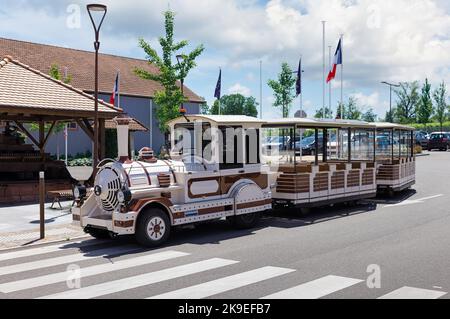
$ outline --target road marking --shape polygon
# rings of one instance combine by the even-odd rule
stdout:
[[[126,246],[88,251],[64,256],[41,260],[36,261],[17,264],[8,266],[0,267],[0,276],[22,272],[40,269],[60,265],[67,264],[100,258],[112,255],[117,255],[125,253],[134,252],[132,251],[143,250],[135,245],[128,245]]]
[[[377,299],[437,299],[447,294],[447,292],[431,290],[409,287],[406,286],[401,288],[384,295]]]
[[[296,270],[276,267],[264,267],[258,269],[219,279],[193,286],[148,298],[149,299],[200,299],[245,286],[276,277],[295,271]]]
[[[313,281],[308,282],[298,286],[288,289],[264,297],[261,299],[317,299],[328,295],[335,292],[349,287],[362,282],[362,280],[344,277],[334,276],[330,275]]]
[[[86,287],[81,289],[71,290],[39,298],[40,299],[88,299],[115,293],[140,287],[149,285],[160,282],[182,277],[222,267],[238,263],[238,261],[229,260],[217,258],[207,260],[198,262],[166,269],[136,276]]]
[[[401,202],[401,203],[389,205],[386,205],[382,208],[394,207],[411,205],[424,203],[425,201],[437,198],[444,196],[443,194],[438,194],[440,195],[436,195],[423,198],[414,200],[406,200]]]
[[[79,279],[96,275],[140,266],[163,261],[185,256],[190,255],[187,253],[172,251],[166,251],[145,256],[120,260],[111,264],[111,263],[87,267],[81,269]],[[59,273],[51,274],[38,277],[0,284],[0,292],[5,293],[9,293],[44,286],[66,281],[68,277],[68,272],[61,272]]]
[[[0,253],[0,261],[2,261],[19,258],[25,257],[29,257],[42,254],[56,252],[60,252],[65,251],[70,249],[81,248],[101,244],[107,241],[92,240],[90,241],[80,241],[68,243],[61,244],[29,249],[24,249],[12,252]]]

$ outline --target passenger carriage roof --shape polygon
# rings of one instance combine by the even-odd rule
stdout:
[[[415,128],[408,126],[399,124],[384,122],[378,122],[374,124],[376,125],[376,127],[380,129],[393,129],[402,130],[415,131]]]
[[[374,129],[375,127],[374,123],[372,123],[361,121],[350,120],[316,119],[294,118],[285,118],[283,119],[270,120],[263,126],[268,127],[272,126],[289,125],[296,125],[304,127],[317,127],[340,128],[370,128]]]
[[[247,124],[256,124],[260,125],[266,123],[266,121],[256,118],[247,116],[239,115],[186,115],[185,119],[185,117],[180,117],[169,122],[168,125],[176,124],[181,123],[186,123],[186,119],[187,118],[190,121],[206,121],[215,123],[219,125]]]

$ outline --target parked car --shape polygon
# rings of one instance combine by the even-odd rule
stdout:
[[[421,147],[426,149],[428,147],[429,139],[430,141],[430,136],[427,132],[421,131],[416,131],[415,136],[416,144],[421,146]]]
[[[290,137],[286,136],[274,136],[270,137],[267,137],[265,141],[262,146],[265,151],[267,152],[275,150],[280,151],[286,150],[286,149],[289,145],[290,141]]]
[[[436,132],[431,134],[428,144],[427,149],[430,151],[434,149],[438,149],[442,151],[446,151],[449,150],[450,146],[450,133],[448,132]]]

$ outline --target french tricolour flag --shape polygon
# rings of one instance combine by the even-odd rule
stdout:
[[[112,95],[110,99],[110,104],[115,105],[116,98],[119,94],[119,73],[120,75],[119,71],[116,76],[114,88]]]
[[[342,50],[341,43],[342,39],[340,39],[338,45],[334,58],[334,64],[328,75],[327,79],[327,83],[334,79],[336,75],[337,65],[341,65],[343,60],[342,57]]]

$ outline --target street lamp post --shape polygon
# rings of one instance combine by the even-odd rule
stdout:
[[[95,52],[95,90],[94,95],[95,99],[94,116],[94,144],[93,165],[94,175],[96,171],[99,159],[99,131],[98,108],[98,54],[100,46],[99,37],[100,29],[102,25],[107,12],[107,6],[100,4],[87,4],[87,10],[94,28],[95,34],[95,40],[94,44]],[[98,26],[94,18],[93,14],[98,14],[101,18],[98,24]]]
[[[399,84],[395,84],[389,83],[385,81],[381,82],[381,83],[389,86],[390,88],[390,109],[389,113],[392,120],[393,117],[392,112],[392,87],[400,87],[400,85]]]

